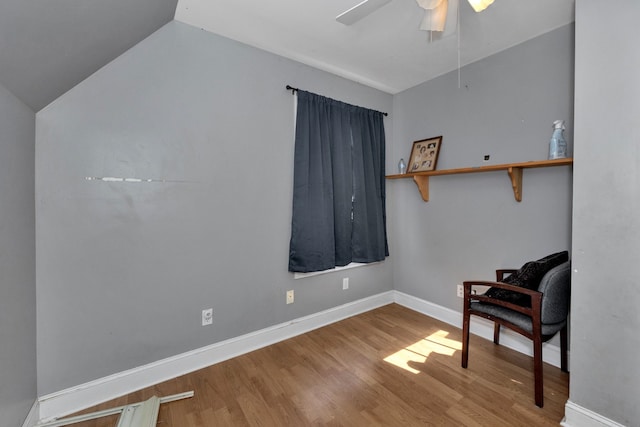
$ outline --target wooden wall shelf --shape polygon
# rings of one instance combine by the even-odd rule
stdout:
[[[434,176],[473,173],[500,171],[504,170],[508,173],[513,189],[515,199],[519,202],[522,200],[522,181],[524,169],[571,165],[573,164],[573,158],[564,158],[562,159],[535,161],[494,165],[430,171],[426,172],[411,173],[390,175],[386,176],[387,179],[403,179],[412,178],[417,185],[422,197],[425,202],[429,201],[429,177]]]

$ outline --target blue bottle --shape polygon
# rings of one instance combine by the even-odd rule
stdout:
[[[550,160],[563,158],[567,158],[567,146],[566,142],[564,138],[563,132],[565,128],[563,120],[557,120],[553,122],[554,129],[549,145],[549,154],[548,159]]]
[[[401,158],[398,165],[398,170],[399,174],[405,174],[406,172],[406,165],[403,158]]]

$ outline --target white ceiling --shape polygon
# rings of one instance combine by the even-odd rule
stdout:
[[[393,94],[458,68],[457,0],[450,0],[448,21],[444,33],[430,37],[429,33],[418,30],[425,11],[413,0],[394,0],[349,27],[335,21],[335,17],[363,0],[179,0],[174,19],[365,84]],[[574,18],[574,0],[497,0],[485,11],[476,14],[466,0],[460,0],[460,30],[459,39],[460,64],[465,65],[572,22]]]
[[[0,0],[0,83],[36,112],[175,17],[178,20],[345,77],[391,93],[395,93],[457,68],[457,39],[454,25],[456,8],[450,6],[451,17],[444,35],[429,41],[429,34],[418,29],[424,13],[414,0],[394,0],[349,27],[334,21],[337,15],[357,4],[362,0],[39,0]],[[504,49],[573,21],[574,0],[497,0],[484,12],[476,14],[465,0],[461,0],[461,21],[460,54],[463,65]],[[458,0],[449,0],[454,7]]]

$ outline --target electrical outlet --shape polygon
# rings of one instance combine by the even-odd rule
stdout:
[[[342,288],[343,290],[347,290],[349,287],[349,278],[347,277],[342,279]]]
[[[464,285],[457,285],[457,297],[463,298],[464,293],[463,286]]]
[[[294,290],[288,290],[286,294],[286,304],[290,304],[294,303]]]
[[[211,325],[213,321],[213,308],[210,308],[202,310],[202,326]]]

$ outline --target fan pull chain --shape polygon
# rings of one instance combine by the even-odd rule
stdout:
[[[458,89],[462,88],[461,87],[461,65],[460,42],[460,33],[461,35],[460,26],[461,22],[460,15],[460,0],[458,0],[457,17],[456,33],[457,33],[457,51],[458,73]]]

